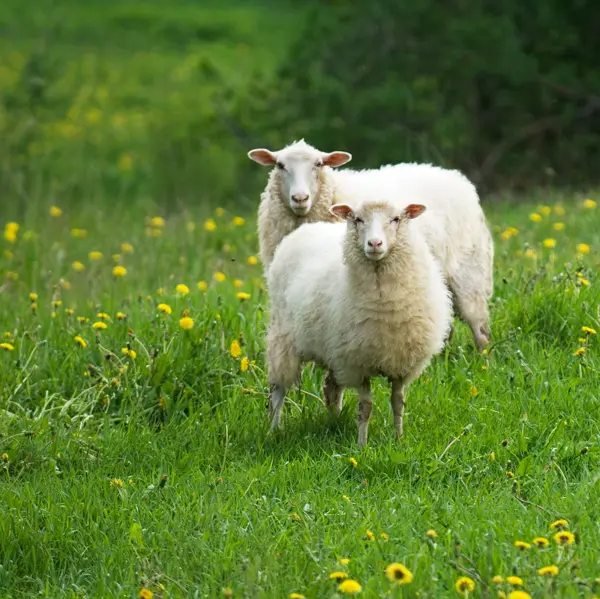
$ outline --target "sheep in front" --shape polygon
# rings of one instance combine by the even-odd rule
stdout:
[[[351,154],[339,151],[328,153],[322,152],[301,140],[275,152],[265,149],[256,149],[249,152],[249,157],[260,164],[273,166],[267,185],[261,196],[258,221],[259,242],[261,259],[266,270],[271,262],[276,249],[284,237],[305,223],[336,220],[329,210],[334,203],[345,203],[353,206],[360,203],[364,189],[385,189],[389,198],[397,204],[406,205],[404,198],[415,198],[427,205],[427,213],[417,223],[435,258],[440,262],[446,281],[452,292],[457,313],[470,326],[476,346],[480,351],[489,343],[490,335],[488,302],[493,292],[493,241],[474,185],[459,171],[446,169],[427,164],[404,163],[363,170],[344,169],[336,170],[332,168],[343,165],[351,159]]]
[[[267,358],[270,389],[269,404],[272,430],[279,427],[286,391],[299,377],[302,363],[311,360],[330,370],[325,402],[333,413],[339,414],[341,407],[341,390],[345,387],[357,388],[359,396],[358,423],[358,444],[366,445],[372,407],[370,378],[383,375],[392,382],[391,403],[397,437],[402,436],[406,386],[424,370],[434,355],[440,352],[450,328],[451,314],[451,299],[438,264],[413,220],[425,211],[425,205],[413,204],[400,208],[395,204],[375,198],[353,208],[345,204],[331,206],[331,214],[346,220],[346,223],[316,223],[303,225],[282,240],[267,274],[271,305],[267,337]]]

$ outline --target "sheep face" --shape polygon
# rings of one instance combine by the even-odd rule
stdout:
[[[401,210],[386,202],[375,202],[371,203],[365,203],[361,206],[353,209],[345,204],[336,204],[329,209],[331,213],[346,220],[348,224],[347,235],[352,246],[358,248],[368,260],[376,262],[384,259],[401,240],[408,222],[425,211],[425,206],[417,204],[411,204]]]
[[[350,153],[337,151],[329,153],[322,152],[307,144],[302,140],[275,152],[265,149],[256,149],[249,152],[248,156],[259,164],[275,166],[278,170],[278,177],[281,193],[281,199],[286,202],[293,213],[299,216],[304,216],[309,213],[318,195],[321,169],[325,166],[335,167],[347,163],[351,158]]]

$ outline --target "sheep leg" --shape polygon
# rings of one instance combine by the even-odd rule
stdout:
[[[358,418],[358,445],[364,447],[367,443],[369,421],[371,416],[372,408],[372,402],[370,386],[370,380],[368,380],[360,386],[358,390],[359,397]]]
[[[280,422],[282,410],[285,398],[285,388],[277,384],[273,384],[270,386],[269,401],[269,413],[271,421],[270,431],[272,432],[280,428]]]
[[[332,372],[328,370],[324,383],[324,393],[326,406],[333,417],[339,417],[342,409],[343,397],[343,388],[338,385]]]
[[[489,323],[489,311],[486,298],[483,294],[477,293],[466,293],[464,289],[458,289],[454,286],[453,291],[456,302],[457,311],[462,319],[468,324],[471,329],[475,344],[478,350],[481,351],[489,344],[491,334]]]
[[[405,405],[404,384],[402,379],[393,379],[392,382],[391,401],[391,405],[393,413],[397,439],[401,438],[403,434],[403,418]]]

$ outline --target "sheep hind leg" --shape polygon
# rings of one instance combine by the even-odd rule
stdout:
[[[285,398],[285,388],[276,384],[272,384],[270,387],[268,407],[269,407],[269,414],[271,423],[270,430],[272,432],[280,428],[280,421]]]
[[[399,439],[403,436],[403,420],[405,404],[404,385],[402,379],[392,379],[391,404],[393,414],[396,433],[396,438]]]
[[[370,386],[370,380],[368,380],[360,386],[358,390],[359,397],[358,416],[358,445],[363,447],[367,444],[369,420],[370,420],[372,409],[372,402]]]
[[[454,293],[456,300],[457,310],[461,318],[468,324],[471,329],[475,344],[478,350],[482,351],[489,343],[491,335],[489,320],[489,311],[486,298],[483,294],[462,294],[454,288]]]
[[[336,418],[340,416],[343,403],[343,388],[338,385],[332,372],[329,370],[326,375],[323,388],[326,406],[332,416]]]

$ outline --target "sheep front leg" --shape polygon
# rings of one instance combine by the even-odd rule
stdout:
[[[277,384],[273,384],[270,386],[269,401],[269,412],[271,423],[270,431],[272,432],[276,430],[280,427],[280,422],[282,410],[285,398],[285,388]]]
[[[393,413],[397,439],[401,438],[403,434],[403,417],[405,405],[404,386],[402,379],[394,379],[390,382],[392,383],[391,398],[391,405]]]
[[[343,395],[343,388],[338,385],[332,372],[328,370],[324,383],[324,393],[326,406],[333,417],[339,417],[342,409]]]
[[[372,402],[370,386],[370,381],[369,379],[359,387],[358,392],[359,396],[358,419],[358,445],[364,447],[367,443],[369,421],[371,416],[372,408]]]

